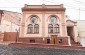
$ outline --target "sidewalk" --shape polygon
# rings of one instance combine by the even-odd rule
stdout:
[[[11,43],[17,43],[14,41],[0,41],[0,44],[7,45]]]

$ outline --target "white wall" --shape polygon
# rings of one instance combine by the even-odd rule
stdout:
[[[19,26],[12,23],[8,21],[4,20],[3,21],[2,23],[1,21],[0,30],[2,32],[16,32],[16,29],[19,29]]]
[[[0,26],[0,31],[3,32],[16,32],[17,30],[16,29],[20,30],[19,29],[20,21],[21,17],[22,17],[20,13],[8,11],[3,11],[4,14],[3,14]]]
[[[85,32],[85,20],[78,20],[77,23],[77,27],[79,32]]]
[[[85,20],[79,20],[77,21],[77,25],[79,36],[80,40],[80,44],[85,47]]]

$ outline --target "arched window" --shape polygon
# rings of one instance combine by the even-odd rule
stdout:
[[[54,33],[58,33],[59,31],[59,26],[60,25],[56,24],[54,26]]]
[[[50,19],[50,23],[52,23],[52,24],[57,22],[56,17],[55,16],[51,16]]]
[[[48,31],[49,33],[53,33],[53,26],[54,25],[50,24],[48,26]]]
[[[31,23],[36,24],[38,20],[36,16],[32,16],[31,19]]]
[[[33,25],[31,24],[28,25],[28,29],[27,33],[33,33]]]
[[[28,25],[28,29],[27,33],[32,34],[30,33],[35,34],[33,33],[39,34],[39,26],[38,17],[36,15],[32,15],[30,19],[30,24]]]
[[[39,33],[39,26],[40,25],[36,24],[34,26],[34,33]]]

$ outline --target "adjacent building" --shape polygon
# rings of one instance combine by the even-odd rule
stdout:
[[[0,37],[1,41],[5,40],[3,41],[7,40],[5,41],[11,41],[9,40],[13,41],[14,40],[16,36],[16,32],[19,30],[20,22],[22,15],[20,13],[9,11],[4,10],[0,10]]]
[[[7,11],[3,10],[0,10],[0,16],[1,14],[0,19],[0,31],[3,32],[16,32],[16,29],[20,28],[19,27],[21,16],[21,14],[16,12]]]
[[[77,20],[77,22],[78,34],[79,37],[78,38],[79,41],[82,46],[85,46],[85,20]]]

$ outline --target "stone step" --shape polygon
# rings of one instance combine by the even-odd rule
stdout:
[[[15,46],[24,46],[35,47],[48,48],[63,48],[76,49],[85,49],[85,47],[83,47],[79,45],[80,46],[76,45],[78,46],[74,45],[69,46],[67,45],[59,45],[49,44],[45,44],[33,43],[12,43],[8,45],[12,46],[10,45]]]

